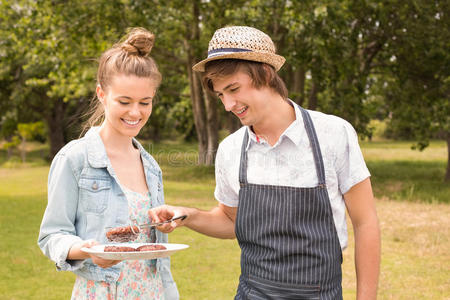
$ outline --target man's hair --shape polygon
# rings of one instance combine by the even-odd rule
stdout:
[[[214,93],[213,80],[234,74],[239,71],[246,73],[250,77],[255,88],[269,87],[279,94],[283,99],[287,99],[288,95],[288,92],[284,82],[272,66],[264,63],[244,60],[236,59],[224,59],[220,60],[216,60],[208,62],[205,67],[205,71],[202,75],[202,83],[210,92]]]

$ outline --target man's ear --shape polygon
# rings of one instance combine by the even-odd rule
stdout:
[[[274,68],[269,65],[264,63],[263,66],[265,73],[265,81],[266,79],[265,85],[267,85],[268,87],[269,83],[273,80],[273,70],[270,70]]]
[[[104,105],[104,102],[105,94],[103,90],[100,85],[97,85],[96,90],[97,97],[102,104]]]

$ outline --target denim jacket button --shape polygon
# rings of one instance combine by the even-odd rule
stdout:
[[[93,191],[94,190],[97,190],[98,189],[98,185],[95,181],[92,186]]]
[[[161,189],[161,185],[158,181],[158,191],[162,190]]]

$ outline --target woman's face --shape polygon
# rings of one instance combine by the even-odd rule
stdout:
[[[105,121],[103,125],[111,134],[116,134],[129,137],[133,137],[137,136],[141,129],[146,123],[150,116],[152,111],[152,101],[156,92],[156,86],[150,78],[144,78],[131,75],[122,75],[118,74],[113,78],[109,86],[104,91],[99,85],[97,88],[97,95],[104,106],[105,112]]]

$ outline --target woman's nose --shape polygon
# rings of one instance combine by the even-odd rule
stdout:
[[[131,105],[130,109],[129,114],[133,116],[139,116],[140,114],[139,104],[137,103],[132,105]]]

